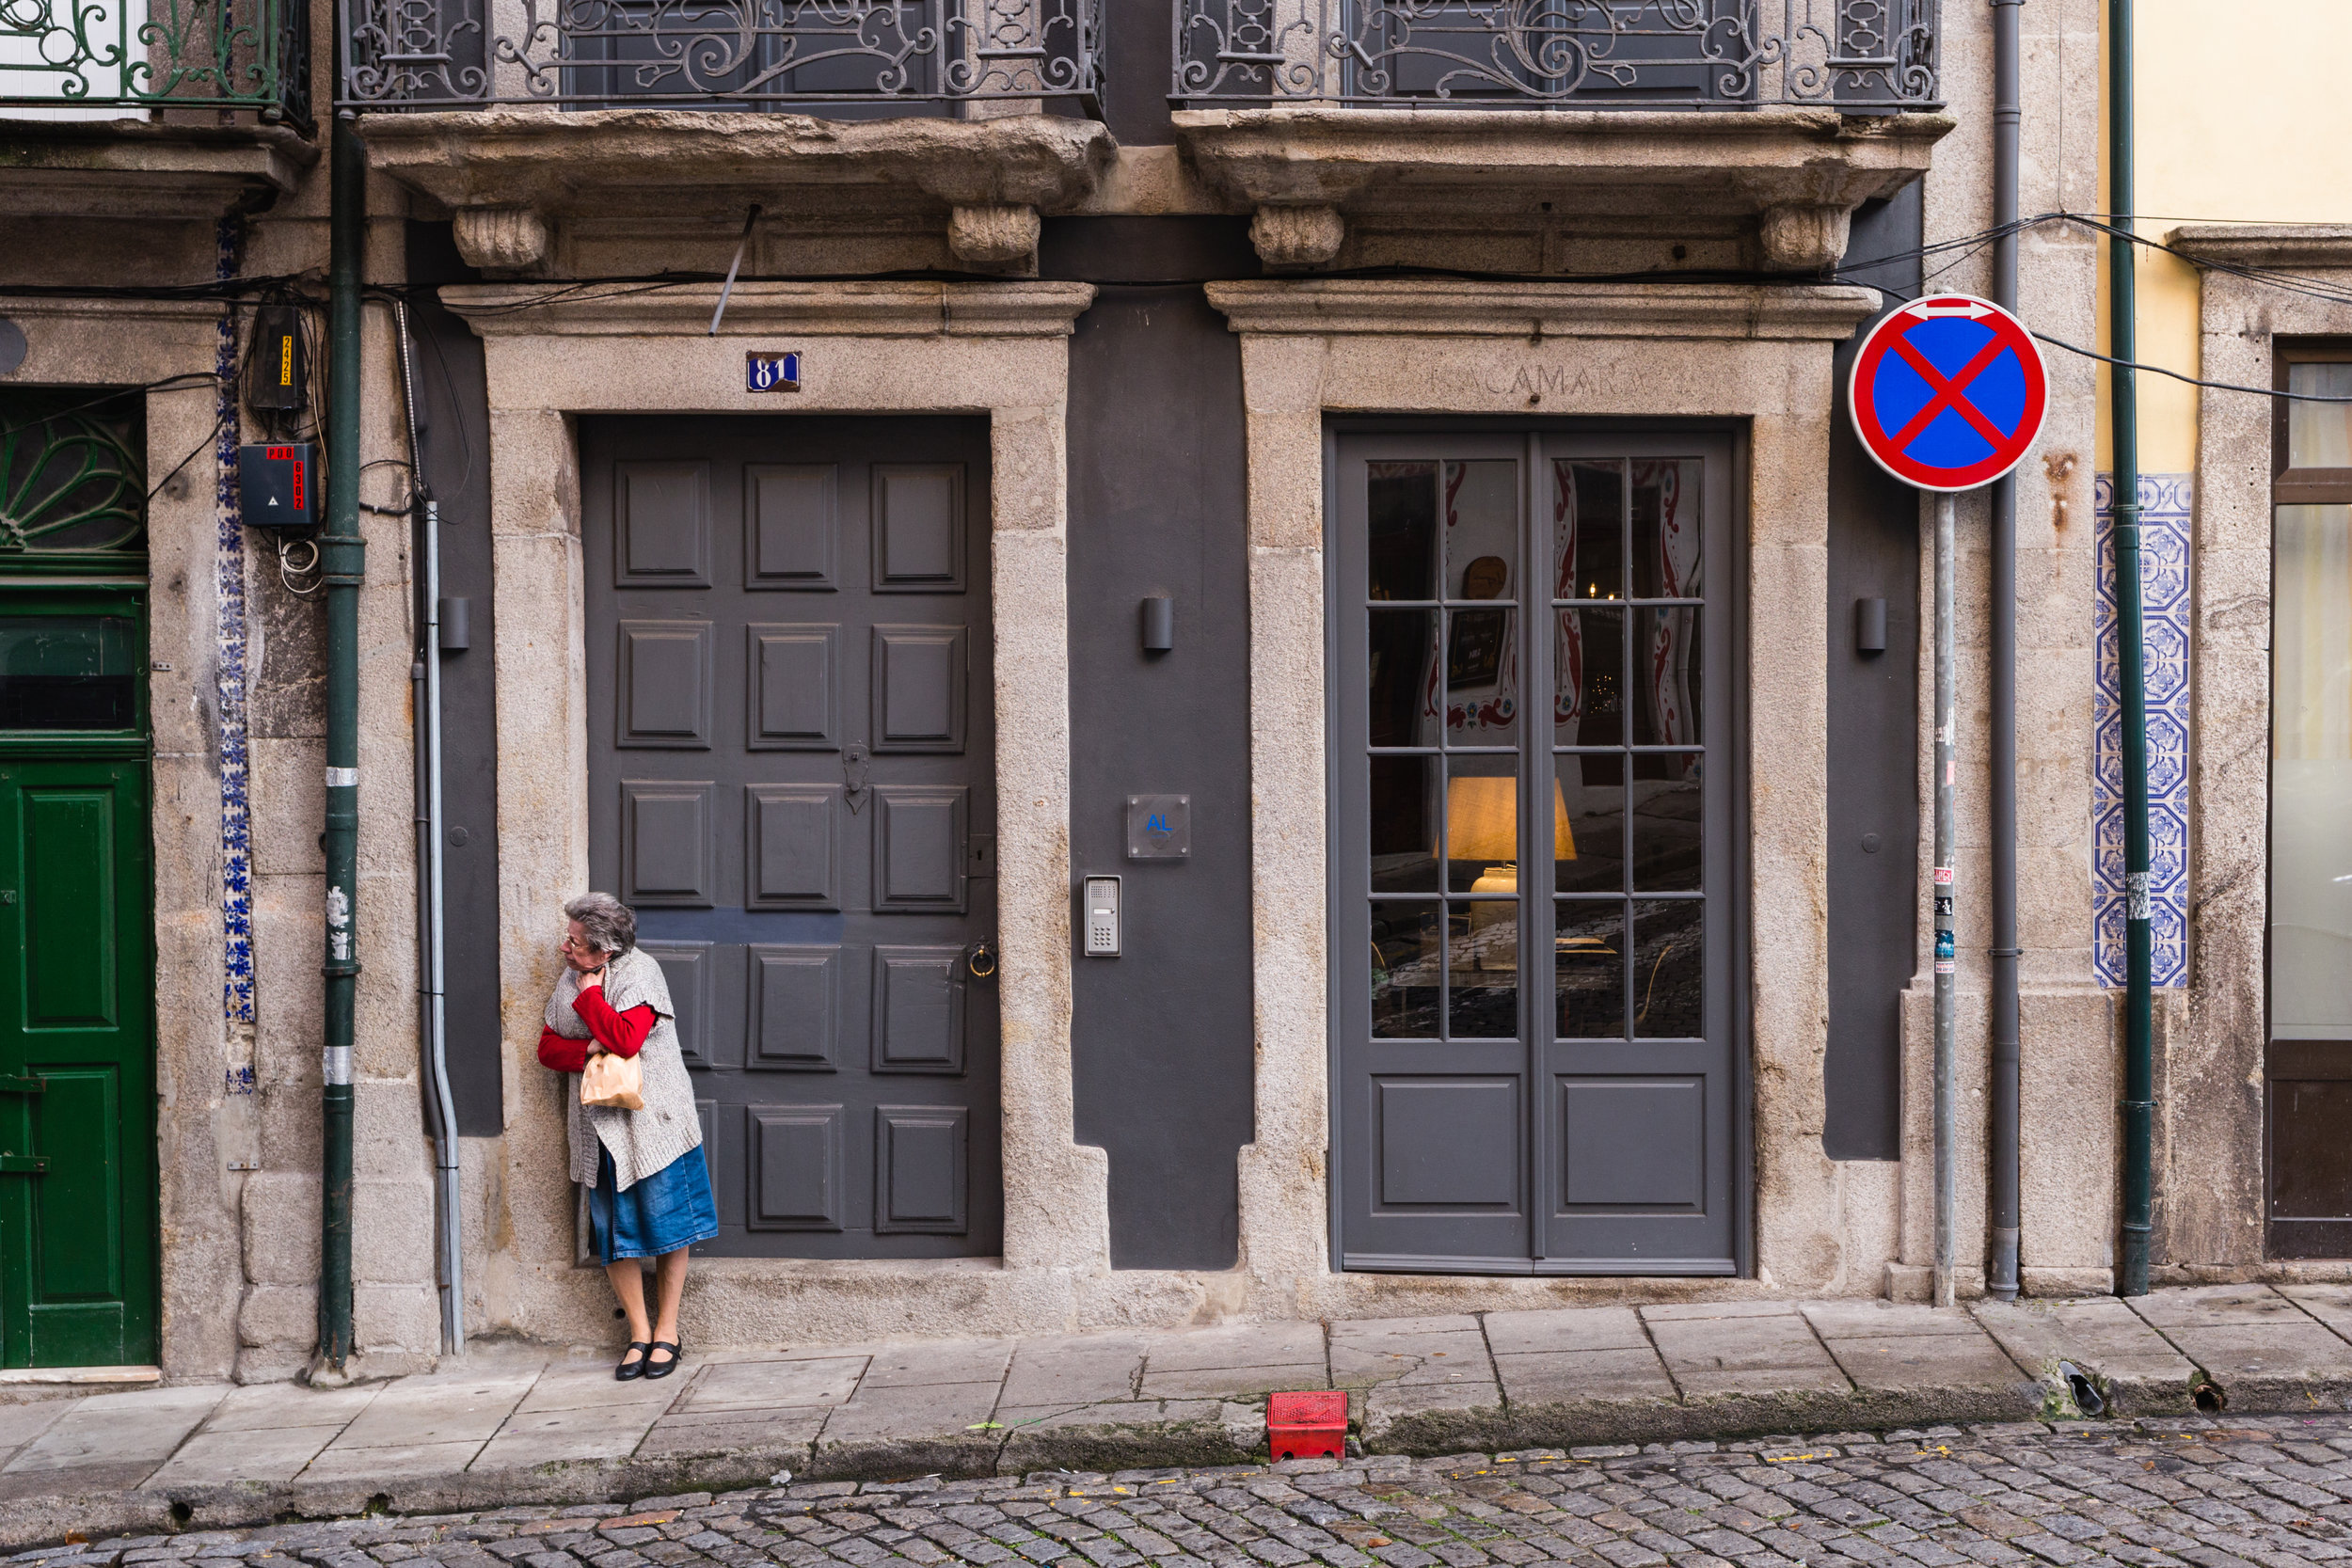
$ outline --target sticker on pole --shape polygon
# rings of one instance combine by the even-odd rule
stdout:
[[[1849,390],[1852,421],[1867,451],[1881,467],[1903,482],[1932,492],[1963,491],[1989,483],[2011,470],[2038,438],[2047,407],[2047,371],[2036,344],[2022,322],[1996,305],[1971,296],[1947,294],[1923,298],[1890,313],[1872,328],[1855,357]]]

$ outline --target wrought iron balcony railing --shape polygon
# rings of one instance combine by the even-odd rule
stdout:
[[[1938,106],[1936,51],[1939,0],[1176,0],[1172,99],[1179,106],[1315,103],[1490,108],[1740,109],[1767,105],[1809,105],[1869,115]]]
[[[978,101],[1074,102],[1087,114],[1100,116],[1104,0],[338,0],[347,50],[339,103],[357,109],[463,109],[500,103],[574,107],[818,108],[842,116],[941,113]]]
[[[0,0],[0,119],[142,119],[164,109],[254,110],[264,119],[310,130],[309,8],[306,0]]]

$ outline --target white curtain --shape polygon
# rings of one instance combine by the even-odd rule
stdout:
[[[2271,838],[2271,1034],[2279,1039],[2352,1037],[2352,506],[2279,506],[2274,521],[2274,725]],[[2298,467],[2352,467],[2352,442],[2346,442],[2340,410],[2335,430],[2318,429],[2296,456]],[[2330,440],[2339,443],[2332,462],[2316,455]]]

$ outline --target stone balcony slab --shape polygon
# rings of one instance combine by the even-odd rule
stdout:
[[[922,118],[843,121],[806,116],[636,108],[575,112],[494,107],[476,111],[364,115],[358,123],[374,166],[450,213],[466,259],[496,277],[541,274],[566,247],[681,238],[732,247],[749,207],[759,205],[768,244],[788,231],[858,248],[855,258],[875,265],[905,261],[883,253],[926,239],[946,263],[1015,273],[1033,266],[1040,212],[1066,211],[1087,199],[1112,161],[1116,144],[1099,122],[1026,113],[969,120]]]
[[[1502,270],[1555,270],[1580,242],[1623,261],[1656,255],[1648,265],[1741,265],[1792,273],[1822,272],[1844,253],[1851,213],[1865,201],[1892,195],[1926,171],[1932,147],[1954,124],[1947,115],[1842,116],[1832,109],[1779,108],[1734,112],[1372,108],[1330,105],[1177,111],[1177,137],[1206,185],[1257,214],[1252,234],[1267,265],[1295,269],[1409,260],[1411,234],[1459,258],[1464,226],[1491,232],[1523,229],[1544,241],[1536,266]],[[1692,241],[1712,244],[1706,258],[1687,254]]]
[[[288,126],[267,124],[199,125],[135,119],[64,121],[8,120],[5,155],[0,155],[0,218],[122,218],[147,220],[214,220],[233,210],[258,211],[293,190],[303,170],[317,161],[318,147]]]

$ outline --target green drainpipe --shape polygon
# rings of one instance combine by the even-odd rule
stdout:
[[[365,156],[351,115],[339,113],[332,120],[327,429],[327,519],[321,546],[327,619],[327,706],[325,820],[326,899],[323,1243],[318,1308],[320,1356],[328,1373],[341,1375],[353,1348],[352,1240],[355,999],[358,973],[357,914],[358,593],[364,571],[364,544],[358,530],[361,304]]]
[[[2123,233],[2109,238],[2111,392],[2114,568],[2117,594],[2122,778],[2125,794],[2125,837],[2127,977],[2123,1117],[2122,1227],[2118,1294],[2135,1297],[2148,1293],[2153,1208],[2153,1103],[2148,768],[2136,381],[2136,245],[2130,239],[2134,200],[2133,0],[2109,0],[2109,221]]]

